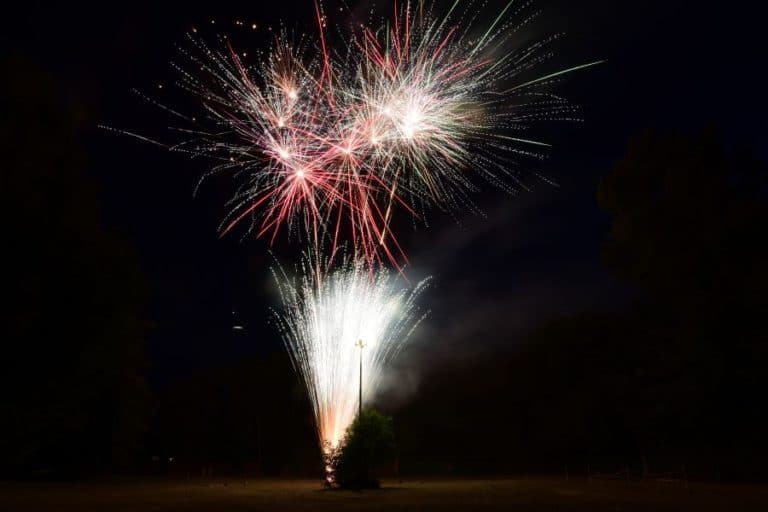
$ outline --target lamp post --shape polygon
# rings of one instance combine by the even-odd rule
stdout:
[[[362,411],[362,363],[363,349],[365,345],[362,339],[359,339],[354,346],[359,347],[360,351],[359,364],[359,398],[358,419],[361,415]]]

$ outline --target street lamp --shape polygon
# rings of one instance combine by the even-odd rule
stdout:
[[[363,349],[365,344],[361,338],[356,342],[355,346],[360,348],[359,369],[359,400],[358,417],[360,417],[362,412],[362,363]]]

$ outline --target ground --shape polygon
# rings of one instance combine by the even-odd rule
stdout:
[[[511,510],[518,511],[637,511],[654,510],[739,511],[768,510],[768,488],[756,486],[668,482],[627,482],[619,480],[597,480],[554,478],[508,478],[504,479],[406,479],[402,481],[385,481],[383,490],[358,492],[346,491],[324,491],[317,480],[285,480],[239,479],[207,481],[141,481],[101,483],[0,483],[0,512],[46,511],[67,512],[108,511],[113,512],[228,511],[366,511],[370,510],[467,511]]]

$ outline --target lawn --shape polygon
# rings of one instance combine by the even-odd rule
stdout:
[[[0,483],[0,511],[50,511],[65,512],[108,511],[112,512],[229,511],[281,511],[294,510],[343,512],[377,510],[459,511],[498,510],[531,511],[639,511],[643,510],[768,511],[768,487],[692,483],[687,487],[679,483],[639,482],[553,478],[506,478],[502,479],[407,479],[403,481],[386,481],[382,490],[361,492],[321,490],[318,480],[298,480],[237,479],[206,481],[146,481],[86,483]]]

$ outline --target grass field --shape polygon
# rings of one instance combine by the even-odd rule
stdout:
[[[643,511],[647,510],[768,511],[768,488],[755,486],[692,484],[687,488],[680,484],[572,479],[541,478],[473,479],[413,479],[385,482],[382,490],[361,492],[321,490],[318,480],[245,480],[241,479],[208,481],[138,481],[115,483],[60,483],[52,484],[0,483],[0,511],[73,511],[148,512],[193,511],[335,511],[465,511],[505,510],[520,511]]]

